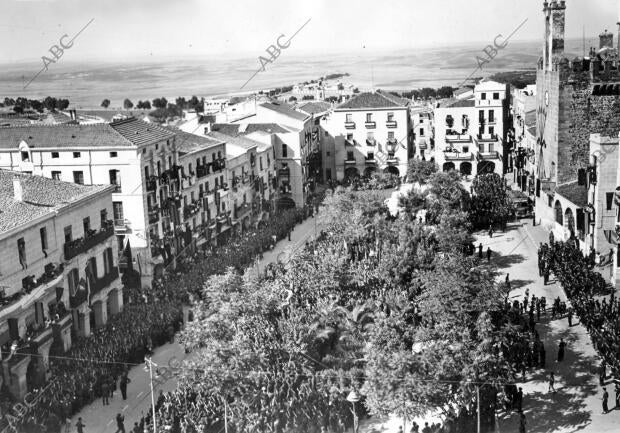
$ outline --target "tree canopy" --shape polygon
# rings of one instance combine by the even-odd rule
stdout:
[[[473,223],[478,226],[486,227],[490,224],[498,223],[502,224],[507,222],[513,211],[513,206],[508,193],[508,189],[502,177],[495,173],[480,174],[475,177],[472,186],[471,218]]]

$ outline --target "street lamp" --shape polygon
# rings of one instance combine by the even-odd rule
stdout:
[[[355,408],[355,403],[360,401],[360,397],[358,393],[354,390],[348,394],[347,399],[348,401],[352,403],[352,411],[354,424],[353,427],[353,433],[358,433],[359,426],[358,425],[358,417]]]
[[[152,361],[152,358],[145,356],[145,364],[144,369],[149,372],[150,385],[151,393],[152,413],[153,421],[153,433],[157,433],[156,422],[156,412],[154,396],[153,377],[153,367],[157,368],[158,365]],[[156,377],[157,379],[157,372]]]

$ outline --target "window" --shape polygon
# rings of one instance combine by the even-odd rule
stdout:
[[[79,273],[77,268],[76,268],[69,270],[68,277],[68,284],[70,296],[75,296],[76,293],[78,289],[79,279]]]
[[[89,233],[91,229],[90,222],[90,217],[87,217],[83,219],[83,225],[84,237],[88,236],[88,232]]]
[[[374,160],[374,152],[368,152],[367,157],[368,160]]]
[[[72,241],[72,227],[71,225],[64,227],[64,239],[65,243]]]
[[[57,180],[61,180],[61,171],[52,171],[51,174],[52,179]]]
[[[488,129],[489,133],[491,136],[494,135],[494,127],[492,126],[491,125]]]
[[[494,142],[493,144],[492,142],[488,144],[489,152],[490,153],[494,152]]]
[[[121,186],[120,171],[118,170],[109,170],[109,174],[110,184],[116,186],[116,188],[113,192],[120,192],[121,190]]]
[[[326,156],[331,156],[331,152],[330,151],[326,151]]]
[[[160,176],[161,176],[161,161],[157,161],[157,175]]]
[[[149,175],[149,167],[147,166],[144,167],[145,179],[147,179],[148,181]]]
[[[21,153],[21,157],[22,161],[29,161],[29,153],[26,151],[22,151]]]
[[[263,161],[262,157],[263,156],[259,157],[259,167],[262,172],[263,169]]]
[[[352,123],[352,115],[351,113],[347,113],[346,116],[346,123]]]
[[[59,158],[59,152],[51,152],[51,157],[54,158]]]
[[[491,123],[495,121],[494,112],[494,110],[489,110],[489,122]]]
[[[83,185],[84,183],[83,171],[73,171],[73,177],[74,183]]]
[[[48,249],[48,245],[47,232],[46,227],[42,227],[40,230],[41,247],[43,251],[49,250]]]
[[[353,151],[348,151],[347,154],[347,161],[353,161],[355,160],[354,153]]]
[[[394,120],[394,113],[392,112],[388,112],[387,115],[387,121],[389,122],[393,122]]]
[[[114,203],[113,201],[113,211],[114,219],[124,221],[123,206],[122,202],[115,201]]]
[[[80,158],[81,156],[81,152],[73,152],[73,158]]]
[[[372,132],[368,132],[367,135],[367,144],[372,146],[373,144],[374,146],[374,133]]]
[[[481,100],[486,100],[486,93],[482,92],[484,93],[481,93]]]
[[[484,123],[484,110],[479,110],[479,121],[482,123]]]
[[[423,137],[425,133],[424,130],[424,128],[420,128],[419,131],[420,138],[421,137]]]
[[[116,158],[117,156],[117,152],[115,151],[111,151],[110,153],[109,151],[109,156],[112,158]]]
[[[372,113],[367,113],[366,116],[366,122],[369,123],[373,122],[372,117]]]
[[[493,95],[493,99],[495,100],[499,100],[499,94],[498,92],[494,92]]]
[[[157,151],[158,149],[158,143],[156,143],[155,148]]]
[[[389,131],[388,134],[388,139],[394,139],[394,131]]]
[[[100,212],[100,224],[102,228],[104,227],[107,221],[107,209],[102,209]]]
[[[105,275],[109,275],[111,272],[114,266],[113,257],[113,252],[112,248],[108,247],[103,253],[104,270],[105,274]]]
[[[287,158],[287,146],[286,144],[282,144],[282,156],[283,158]]]
[[[17,242],[19,258],[19,261],[23,269],[27,269],[26,252],[25,242],[24,238],[19,238]]]
[[[613,201],[613,197],[614,193],[612,192],[607,192],[606,195],[606,210],[610,211],[611,210],[612,210]]]
[[[469,152],[469,147],[464,145],[463,147],[462,145],[462,151],[465,153]]]

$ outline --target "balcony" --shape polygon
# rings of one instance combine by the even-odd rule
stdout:
[[[153,176],[151,176],[146,182],[146,188],[147,192],[155,192],[157,188],[157,178]]]
[[[470,134],[455,134],[451,133],[449,134],[447,133],[445,137],[445,141],[448,143],[456,143],[471,142],[472,138]]]
[[[396,164],[399,162],[399,158],[393,153],[389,152],[388,153],[386,161],[389,164]]]
[[[484,142],[495,142],[499,141],[499,138],[497,134],[477,134],[476,139],[477,137],[477,141]]]
[[[9,297],[5,297],[2,293],[0,296],[0,317],[11,313],[15,311],[24,309],[37,300],[40,299],[47,289],[56,285],[62,280],[64,267],[62,264],[57,266],[52,263],[48,263],[45,267],[45,272],[37,279],[32,276],[27,277],[22,280],[22,290]]]
[[[444,151],[444,156],[446,161],[469,161],[473,159],[473,152]]]
[[[154,210],[149,210],[148,215],[149,220],[149,224],[155,224],[159,222],[159,210],[157,209],[152,209]]]
[[[84,237],[85,238],[80,238],[64,243],[64,255],[65,260],[69,260],[87,251],[95,246],[104,242],[109,238],[114,235],[114,229],[116,225],[116,220],[114,224],[108,221],[105,226],[91,234]]]
[[[116,280],[117,280],[119,276],[119,272],[117,267],[112,267],[112,269],[104,276],[93,281],[91,281],[90,290],[92,296],[99,292],[110,285]]]
[[[373,137],[373,139],[367,138],[366,141],[367,145],[370,146],[374,146],[376,145],[376,141]]]
[[[366,129],[376,129],[376,122],[372,121],[368,122],[365,122],[365,125]]]
[[[500,156],[498,151],[490,151],[488,152],[478,152],[478,160],[491,160],[500,159]]]
[[[74,309],[77,308],[85,302],[87,301],[88,295],[88,291],[84,288],[79,288],[74,296],[70,296],[69,300],[70,306],[70,308]]]
[[[374,156],[370,157],[366,157],[365,160],[365,164],[370,165],[374,165],[376,164],[376,160],[375,160]]]
[[[356,125],[355,126],[355,122],[345,122],[345,129],[355,129]]]
[[[388,120],[386,123],[386,127],[392,129],[397,127],[397,121],[391,120],[393,121]]]
[[[356,162],[355,158],[349,159],[351,158],[347,158],[344,162],[346,164],[356,164]]]
[[[199,179],[204,177],[208,175],[209,173],[208,166],[206,165],[201,165],[196,167],[196,177]]]

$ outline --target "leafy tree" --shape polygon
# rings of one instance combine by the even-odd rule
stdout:
[[[58,103],[57,99],[49,96],[48,96],[43,100],[43,104],[46,109],[50,111],[55,111],[57,107],[57,103]]]
[[[507,187],[502,177],[495,173],[480,174],[475,177],[472,186],[473,195],[471,205],[471,214],[472,222],[476,225],[485,227],[489,224],[499,223],[503,224],[507,222],[513,211],[513,206],[508,195]]]
[[[297,102],[297,98],[294,96],[290,96],[292,97],[289,97],[288,101],[291,102]]]
[[[44,109],[44,106],[42,102],[38,100],[32,100],[31,103],[31,108],[40,113],[43,113]]]
[[[150,101],[146,100],[144,101],[138,101],[137,105],[135,106],[139,109],[151,109],[151,105]]]
[[[153,107],[158,108],[165,109],[168,105],[167,99],[163,97],[161,98],[157,98],[153,99],[152,104]]]
[[[70,104],[70,101],[67,99],[59,99],[57,105],[59,110],[64,110],[68,108]]]
[[[187,104],[187,102],[184,97],[177,97],[175,101],[176,106],[177,106],[183,109],[184,108],[186,108]]]
[[[438,89],[436,94],[438,98],[452,98],[454,89],[450,86],[444,86]]]
[[[427,213],[430,224],[438,224],[443,212],[449,212],[466,209],[469,201],[469,194],[464,188],[461,182],[461,175],[454,170],[449,172],[437,172],[430,176],[428,183],[431,187],[429,193]]]
[[[123,107],[126,109],[130,109],[133,108],[134,105],[130,99],[126,98],[123,103]]]
[[[5,106],[11,106],[15,105],[15,100],[12,98],[6,97],[5,96],[4,101]]]
[[[427,161],[415,158],[411,158],[408,163],[407,180],[412,183],[426,184],[430,178],[432,174],[438,172],[438,167],[436,163],[432,161]]]
[[[106,98],[107,99],[104,99],[101,103],[101,107],[106,108],[108,108],[109,107],[111,102],[110,101],[110,100]]]

